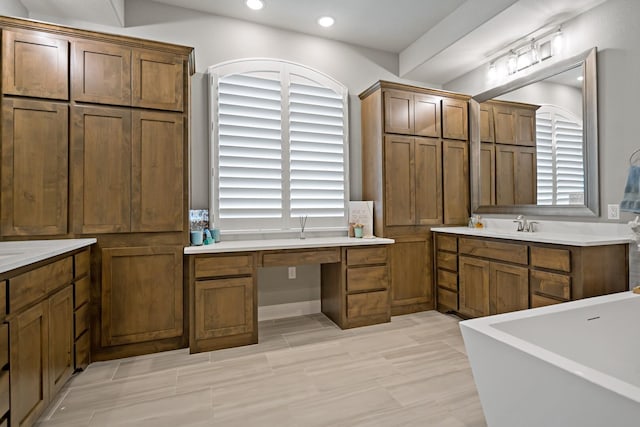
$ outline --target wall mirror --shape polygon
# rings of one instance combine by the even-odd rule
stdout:
[[[582,54],[563,60],[475,96],[470,101],[471,208],[474,213],[516,214],[560,216],[599,216],[597,100],[596,47]]]

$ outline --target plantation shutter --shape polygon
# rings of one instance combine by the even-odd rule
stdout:
[[[554,205],[554,192],[555,184],[553,154],[553,124],[549,114],[538,114],[536,118],[536,138],[537,142],[536,146],[537,164],[537,205]]]

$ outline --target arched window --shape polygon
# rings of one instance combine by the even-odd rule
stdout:
[[[538,109],[536,114],[537,164],[537,204],[542,205],[584,205],[584,146],[582,128],[582,120],[571,113],[559,107],[551,105],[545,105]]]
[[[348,173],[347,88],[326,75],[307,67],[284,61],[259,59],[236,61],[209,67],[211,114],[211,151],[212,155],[211,208],[216,225],[225,231],[284,231],[300,229],[300,218],[307,217],[306,230],[345,229],[347,221]]]

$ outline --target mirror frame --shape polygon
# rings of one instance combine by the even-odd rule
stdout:
[[[493,214],[517,214],[551,216],[600,216],[598,156],[597,95],[597,69],[596,58],[597,48],[595,47],[578,55],[563,60],[525,76],[516,79],[472,97],[470,103],[470,179],[471,209],[472,213]],[[480,103],[571,69],[583,65],[583,132],[584,142],[585,196],[584,205],[479,205],[480,197]]]

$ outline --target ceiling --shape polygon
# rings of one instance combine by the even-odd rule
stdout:
[[[519,40],[523,41],[584,12],[607,0],[324,0],[264,0],[266,6],[260,11],[249,10],[244,4],[244,0],[134,0],[162,3],[212,14],[240,19],[287,30],[328,38],[355,45],[398,54],[399,77],[442,85],[488,61],[498,53]],[[20,0],[29,12],[29,16],[57,16],[115,26],[126,26],[126,0]],[[335,25],[327,29],[317,26],[316,19],[324,14],[335,18]]]

